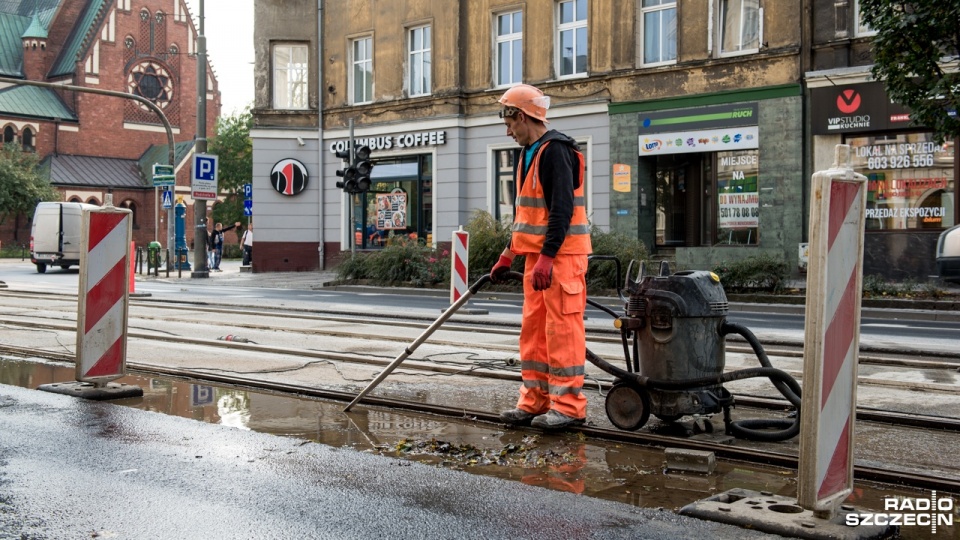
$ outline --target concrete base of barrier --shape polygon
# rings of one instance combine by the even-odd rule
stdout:
[[[789,537],[811,539],[839,539],[860,540],[893,538],[898,532],[898,528],[893,526],[846,526],[846,515],[862,513],[851,506],[843,505],[834,518],[828,520],[815,517],[813,512],[798,506],[796,499],[762,492],[736,488],[690,504],[680,509],[679,514],[701,519],[740,526],[749,529]]]
[[[92,383],[73,381],[72,382],[43,384],[38,387],[38,390],[88,399],[100,401],[143,396],[143,389],[139,387],[131,385],[114,383],[108,383],[103,386],[97,386]]]
[[[241,265],[238,270],[242,273],[248,273],[252,272],[252,266],[250,265]]]

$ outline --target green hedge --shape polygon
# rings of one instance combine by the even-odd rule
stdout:
[[[440,253],[418,242],[402,237],[390,238],[384,250],[357,253],[343,261],[337,268],[338,279],[342,281],[357,280],[366,280],[379,285],[447,286],[450,279],[450,254],[445,250]],[[511,234],[509,226],[496,220],[487,212],[478,209],[464,228],[470,234],[469,253],[470,282],[472,283],[489,272],[510,240]],[[613,255],[620,261],[624,271],[631,260],[648,260],[648,251],[640,240],[618,233],[607,233],[593,226],[591,236],[595,255]],[[587,276],[588,290],[592,293],[606,293],[615,289],[617,285],[615,264],[607,261],[593,261],[590,265]],[[516,282],[491,286],[493,290],[521,290],[520,284]],[[524,257],[515,257],[512,269],[522,273]]]

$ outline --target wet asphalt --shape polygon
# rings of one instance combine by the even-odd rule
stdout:
[[[466,538],[505,539],[630,538],[667,539],[710,538],[777,538],[741,528],[682,517],[665,510],[647,509],[345,449],[338,449],[298,439],[275,436],[29,389],[0,385],[0,538],[59,539],[115,538],[126,539],[279,539]]]

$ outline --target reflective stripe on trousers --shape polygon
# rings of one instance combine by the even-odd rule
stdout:
[[[540,254],[527,254],[523,281],[524,291],[523,315],[520,342],[521,373],[523,382],[517,407],[539,415],[551,409],[574,418],[586,418],[586,399],[582,392],[586,349],[583,317],[586,303],[585,275],[587,266],[587,255],[558,255],[554,260],[551,287],[544,291],[534,291],[532,284],[532,271]]]

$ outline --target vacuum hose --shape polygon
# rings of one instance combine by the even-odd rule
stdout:
[[[733,381],[761,377],[769,378],[776,388],[798,410],[795,418],[790,420],[747,419],[729,423],[730,434],[744,439],[771,442],[788,440],[798,435],[800,430],[801,388],[795,379],[787,373],[772,366],[759,341],[750,330],[740,324],[724,322],[720,330],[721,335],[738,334],[748,342],[760,361],[762,367],[739,370],[712,377],[705,377],[680,381],[669,381],[650,379],[644,376],[623,370],[604,360],[591,351],[587,350],[587,359],[605,372],[619,378],[632,381],[639,386],[665,390],[682,390],[707,386],[713,386]]]
[[[731,422],[730,429],[733,435],[747,439],[773,442],[787,440],[799,434],[800,426],[801,388],[794,378],[781,371],[788,380],[770,378],[777,390],[796,408],[796,413],[792,421],[788,420],[772,420],[754,419]],[[748,329],[742,325],[725,321],[720,330],[721,335],[725,336],[731,333],[739,335],[745,339],[750,345],[764,369],[773,367],[755,335]]]

